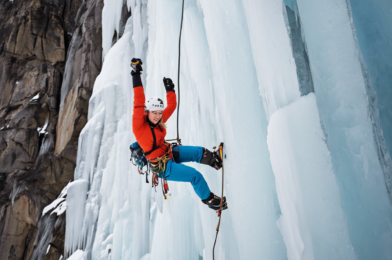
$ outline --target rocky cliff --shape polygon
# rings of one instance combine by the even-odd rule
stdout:
[[[73,177],[79,133],[87,122],[88,102],[91,95],[94,82],[101,69],[102,61],[102,34],[101,19],[103,0],[0,0],[0,225],[0,259],[59,259],[63,252],[65,218],[62,214],[58,217],[54,214],[41,218],[43,208],[56,198],[64,187]],[[51,247],[42,248],[43,244],[47,245]]]

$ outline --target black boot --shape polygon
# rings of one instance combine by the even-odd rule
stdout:
[[[219,153],[219,150],[212,152],[205,148],[204,147],[204,151],[203,156],[200,162],[201,164],[205,164],[210,166],[218,170],[222,167],[222,160]]]
[[[220,210],[221,198],[215,195],[211,192],[208,198],[204,200],[202,200],[203,203],[209,206],[209,208],[213,209],[214,210]],[[226,199],[227,198],[223,197],[222,208],[222,210],[224,210],[228,208],[227,204]]]

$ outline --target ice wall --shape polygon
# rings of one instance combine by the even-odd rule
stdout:
[[[335,174],[339,183],[342,205],[346,215],[352,243],[360,259],[387,259],[391,257],[388,244],[392,243],[391,223],[392,219],[392,213],[386,190],[382,167],[377,152],[378,148],[373,137],[372,115],[369,110],[370,102],[367,93],[367,86],[364,73],[360,61],[360,54],[352,26],[349,8],[346,1],[340,0],[328,1],[316,1],[298,0],[297,4],[302,22],[313,78],[314,86],[321,118],[324,128]],[[323,10],[323,15],[318,14],[319,10]]]
[[[391,240],[391,211],[384,179],[385,170],[377,153],[380,146],[372,136],[377,129],[376,118],[369,105],[371,85],[366,83],[366,64],[361,58],[348,6],[344,0],[284,1],[296,13],[287,14],[283,1],[268,1],[230,0],[224,1],[186,0],[181,51],[181,83],[180,136],[184,145],[200,145],[210,149],[225,141],[225,193],[230,208],[223,213],[221,227],[215,251],[215,259],[392,259],[388,251]],[[143,80],[146,96],[166,96],[161,78],[170,77],[177,82],[178,39],[181,13],[181,1],[170,0],[130,1],[126,2],[132,13],[126,24],[122,37],[112,46],[113,33],[120,31],[121,9],[125,1],[105,1],[103,20],[103,38],[104,64],[95,84],[89,107],[89,120],[80,137],[75,174],[74,190],[71,185],[67,197],[67,227],[65,256],[86,259],[211,259],[217,221],[216,214],[201,203],[189,184],[169,182],[170,194],[168,201],[164,201],[158,185],[156,193],[129,161],[129,144],[135,141],[131,123],[133,96],[129,63],[134,56],[144,60]],[[202,172],[213,192],[221,194],[221,172],[203,165],[189,164]],[[176,138],[176,111],[169,121],[167,138]],[[307,63],[299,69],[300,62]]]
[[[331,158],[320,123],[315,95],[312,93],[301,98],[273,114],[268,127],[268,146],[271,153],[271,162],[276,178],[276,184],[278,196],[282,212],[278,225],[283,235],[288,250],[288,259],[357,259],[350,239],[347,225],[341,205],[338,186],[332,168]]]
[[[386,139],[389,151],[392,151],[392,109],[390,105],[392,94],[392,90],[390,86],[392,81],[392,30],[390,25],[392,24],[392,2],[387,0],[379,0],[377,1],[350,1],[351,8],[359,45],[368,69],[373,87],[377,94],[378,104],[384,137]]]
[[[392,90],[390,86],[392,81],[392,32],[390,24],[392,24],[392,1],[379,0],[381,1],[350,1],[353,19],[358,39],[359,46],[363,57],[362,65],[366,66],[368,73],[366,73],[368,80],[368,84],[369,106],[371,110],[373,119],[375,140],[379,146],[378,155],[382,163],[385,179],[390,201],[392,204],[392,166],[390,154],[392,150],[392,108],[391,104]]]

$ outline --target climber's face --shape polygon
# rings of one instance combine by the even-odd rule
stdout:
[[[157,124],[161,119],[162,118],[162,114],[163,110],[160,110],[156,111],[152,111],[148,113],[148,118],[153,124]]]

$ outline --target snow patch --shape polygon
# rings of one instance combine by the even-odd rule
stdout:
[[[55,208],[62,202],[66,199],[64,198],[59,198],[55,200],[51,203],[51,204],[45,207],[42,213],[42,215],[43,217],[46,213]]]
[[[58,217],[59,216],[61,215],[66,211],[67,207],[67,202],[65,201],[63,202],[57,206],[55,210],[52,210],[54,211],[50,213],[52,214],[56,213]]]
[[[37,130],[39,133],[40,134],[47,134],[46,130],[49,122],[49,116],[48,116],[45,121],[45,123],[43,127],[42,128],[40,127],[37,128]]]
[[[31,99],[30,102],[35,101],[37,101],[39,99],[40,95],[39,93]]]
[[[66,259],[69,260],[83,260],[84,258],[84,252],[82,250],[78,250],[76,251],[68,258]]]

